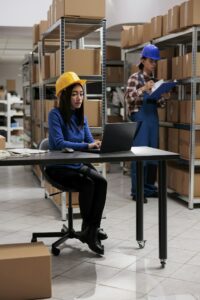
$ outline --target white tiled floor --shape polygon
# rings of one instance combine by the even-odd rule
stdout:
[[[108,194],[105,212],[106,218],[102,220],[102,225],[109,236],[108,240],[104,241],[105,253],[104,257],[98,257],[88,249],[87,245],[75,240],[68,240],[63,248],[59,257],[52,257],[52,300],[68,300],[77,299],[100,300],[132,300],[136,299],[147,300],[200,300],[200,209],[188,210],[186,204],[168,199],[168,259],[165,269],[161,269],[158,257],[158,210],[157,199],[149,199],[149,203],[144,205],[145,237],[147,241],[144,249],[138,249],[138,245],[135,239],[135,203],[130,198],[130,178],[124,175],[117,165],[111,167],[111,172],[108,176]],[[40,188],[37,180],[28,167],[0,167],[1,200],[0,205],[0,243],[30,242],[32,231],[58,231],[62,226],[59,213],[49,200],[44,199],[44,190]],[[45,244],[50,247],[53,239],[44,239]],[[82,221],[75,219],[75,226],[78,230]]]

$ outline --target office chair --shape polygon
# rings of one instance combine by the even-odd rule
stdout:
[[[58,246],[68,239],[75,238],[81,240],[80,237],[80,232],[76,232],[73,227],[73,215],[72,198],[72,194],[73,192],[77,192],[77,190],[61,185],[53,180],[47,173],[46,171],[46,167],[40,164],[40,168],[45,179],[53,186],[61,191],[60,193],[64,192],[68,192],[69,194],[68,209],[68,226],[64,225],[63,226],[60,232],[47,232],[33,233],[31,242],[36,242],[37,238],[44,237],[61,237],[57,241],[52,244],[52,247],[51,252],[57,257],[60,253],[60,249],[56,248]],[[39,149],[43,150],[47,150],[49,149],[48,138],[44,138],[41,142],[39,146]],[[57,193],[55,193],[48,195],[51,196],[57,194]]]

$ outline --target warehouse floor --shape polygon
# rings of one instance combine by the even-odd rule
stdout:
[[[130,186],[130,178],[123,175],[118,165],[113,165],[108,176],[108,193],[105,214],[102,224],[109,237],[104,243],[105,249],[105,255],[100,258],[90,251],[86,245],[76,240],[67,241],[59,257],[52,257],[52,291],[54,296],[50,299],[59,300],[86,299],[93,300],[132,300],[136,299],[147,300],[200,300],[200,216],[199,209],[188,210],[186,204],[168,198],[168,258],[166,268],[161,270],[158,255],[158,218],[157,199],[152,199],[144,206],[146,247],[140,250],[135,239],[135,203],[129,198]],[[50,201],[44,198],[44,192],[29,167],[0,167],[1,200],[0,205],[0,243],[30,242],[32,231],[60,230],[62,223],[60,219],[60,214]],[[44,239],[45,244],[50,246],[53,239]],[[81,221],[76,219],[75,228],[80,228]]]

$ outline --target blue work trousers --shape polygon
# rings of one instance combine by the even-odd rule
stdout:
[[[144,99],[143,104],[139,111],[131,114],[131,120],[138,123],[137,131],[134,138],[133,145],[134,147],[139,146],[147,146],[155,148],[158,148],[159,128],[159,123],[157,109],[157,104]],[[150,197],[158,189],[154,185],[154,180],[155,176],[157,167],[157,162],[153,161],[144,161],[144,197]],[[131,192],[132,196],[136,196],[136,162],[132,162],[131,167],[131,179],[132,183]],[[154,178],[151,178],[151,172]]]

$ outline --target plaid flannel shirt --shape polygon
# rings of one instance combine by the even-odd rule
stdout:
[[[129,77],[125,94],[125,100],[127,104],[128,108],[128,113],[129,115],[134,112],[138,112],[140,109],[143,103],[143,92],[141,88],[145,85],[144,84],[150,80],[150,76],[145,73],[146,72],[140,71],[138,72],[133,74]],[[166,101],[162,96],[161,99],[157,100],[157,106],[163,108],[166,106]]]

